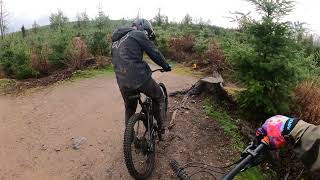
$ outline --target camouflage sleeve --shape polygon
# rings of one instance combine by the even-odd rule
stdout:
[[[295,127],[291,132],[289,135],[293,138],[295,142],[294,143],[295,151],[298,155],[306,167],[312,170],[312,171],[319,170],[320,168],[320,126],[316,126],[305,122],[301,120],[300,120]]]

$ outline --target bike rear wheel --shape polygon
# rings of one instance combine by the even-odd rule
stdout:
[[[145,116],[141,113],[137,113],[130,118],[126,127],[124,135],[124,141],[123,146],[126,168],[127,166],[128,171],[133,178],[140,180],[147,179],[151,175],[155,165],[155,137],[148,137],[147,128],[143,125],[146,120]],[[138,128],[142,128],[142,130]]]

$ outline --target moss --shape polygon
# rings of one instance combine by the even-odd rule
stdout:
[[[0,95],[6,94],[13,89],[14,89],[17,83],[15,80],[11,79],[0,79]]]
[[[239,174],[235,179],[238,180],[260,180],[265,179],[262,177],[264,177],[260,169],[261,168],[255,167],[253,168],[251,168],[246,171]]]
[[[112,66],[108,66],[105,68],[93,69],[79,70],[74,72],[71,78],[71,80],[75,80],[86,79],[95,77],[99,76],[112,75],[114,74],[114,70]]]
[[[209,100],[210,99],[208,99],[204,101],[203,109],[206,114],[216,120],[223,129],[226,134],[232,137],[233,145],[234,148],[240,151],[242,151],[245,145],[244,144],[240,133],[238,130],[235,120],[230,117],[227,112],[220,108],[216,105],[212,105]]]
[[[205,73],[198,71],[195,70],[190,67],[188,67],[182,64],[176,63],[170,60],[168,62],[172,67],[172,71],[176,73],[177,74],[184,76],[191,76],[201,78],[205,77],[206,75]],[[149,57],[145,56],[144,57],[144,58],[148,64],[152,64],[156,65]]]
[[[226,111],[217,105],[216,104],[212,104],[209,99],[204,100],[203,108],[204,112],[210,117],[217,121],[222,128],[226,134],[232,138],[232,147],[236,149],[237,150],[242,151],[245,147],[242,136],[238,130],[236,122]],[[238,180],[255,180],[270,179],[267,177],[271,176],[267,173],[261,171],[260,167],[253,167],[239,174],[235,179]]]
[[[190,67],[187,67],[181,64],[171,64],[172,66],[173,72],[175,72],[177,74],[185,76],[192,76],[200,78],[205,77],[205,73],[198,71],[194,70]]]

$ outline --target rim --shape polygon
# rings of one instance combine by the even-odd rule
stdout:
[[[139,120],[135,122],[133,129],[133,139],[131,145],[132,161],[134,166],[136,170],[139,174],[143,174],[148,173],[148,172],[152,167],[154,151],[153,152],[154,147],[154,143],[151,141],[154,140],[150,137],[146,127],[145,126],[142,120]]]

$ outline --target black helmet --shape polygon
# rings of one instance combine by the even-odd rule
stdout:
[[[132,26],[136,26],[138,30],[143,31],[144,31],[150,40],[155,40],[155,34],[153,28],[151,24],[148,20],[144,19],[137,19],[133,22]]]

